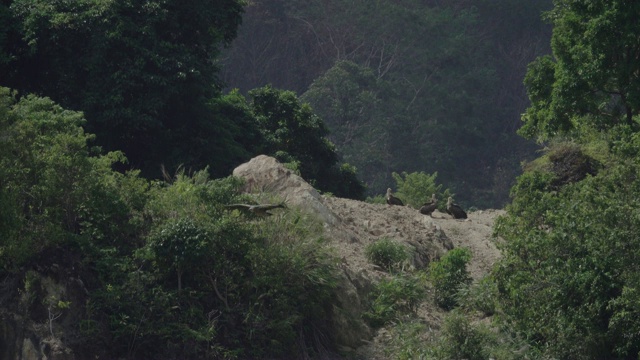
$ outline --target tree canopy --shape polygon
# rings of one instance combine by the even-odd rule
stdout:
[[[206,102],[219,94],[220,83],[217,77],[218,67],[216,61],[221,48],[235,37],[237,27],[241,21],[242,2],[237,0],[149,1],[30,1],[14,0],[10,2],[11,22],[22,40],[5,50],[11,58],[4,72],[3,84],[24,92],[48,96],[66,107],[83,111],[88,119],[87,128],[97,135],[98,143],[107,149],[125,151],[132,165],[152,174],[159,173],[159,163],[165,162],[174,167],[180,164],[190,167],[202,168],[208,164],[228,168],[233,165],[220,159],[238,159],[226,143],[234,144],[227,131],[215,132],[230,125],[207,114]]]
[[[260,112],[275,103],[261,104],[263,97],[256,95],[251,107],[237,92],[222,93],[222,85],[218,76],[221,49],[231,43],[241,22],[244,2],[238,0],[148,1],[92,1],[59,2],[14,0],[0,6],[0,17],[8,21],[0,34],[0,70],[4,84],[16,89],[22,94],[34,93],[48,96],[65,107],[84,112],[86,130],[96,135],[94,142],[108,151],[124,151],[129,163],[116,165],[121,169],[140,169],[146,177],[161,177],[161,169],[185,168],[192,171],[208,168],[214,176],[226,176],[235,166],[261,153],[275,156],[279,152],[288,154],[286,161],[297,161],[307,181],[332,178],[317,184],[320,190],[333,192],[341,196],[361,198],[365,188],[356,177],[354,168],[347,164],[340,164],[334,146],[328,141],[325,126],[308,105],[300,104],[294,94],[272,92],[283,106],[300,107],[301,116],[296,115],[277,126],[268,126],[269,120],[277,123],[280,119]]]
[[[552,41],[553,55],[539,58],[530,65],[525,80],[531,104],[522,118],[525,124],[520,133],[546,142],[547,147],[542,157],[526,165],[526,170],[512,190],[513,201],[507,208],[508,214],[497,223],[497,234],[504,238],[503,258],[493,272],[498,286],[499,300],[507,320],[537,350],[550,358],[617,359],[635,358],[640,350],[638,332],[638,284],[640,244],[636,235],[640,230],[638,192],[638,47],[638,4],[621,1],[557,1],[546,17],[554,24]]]
[[[554,25],[552,40],[553,57],[549,56],[538,59],[530,65],[525,80],[532,104],[523,116],[525,124],[520,133],[526,136],[546,138],[575,129],[585,124],[602,130],[620,124],[625,124],[637,129],[637,121],[633,118],[640,112],[640,61],[640,43],[636,35],[640,30],[640,26],[635,17],[640,11],[640,4],[624,1],[600,1],[556,0],[554,9],[547,13],[546,18]]]
[[[520,160],[531,154],[533,146],[517,136],[518,120],[528,102],[521,81],[527,62],[548,50],[548,28],[540,20],[540,11],[550,9],[551,0],[543,0],[514,4],[510,1],[479,1],[472,4],[465,1],[359,1],[333,0],[327,1],[267,0],[250,3],[237,38],[225,52],[223,78],[244,92],[266,83],[300,93],[326,122],[330,132],[328,138],[336,144],[339,154],[356,167],[360,178],[368,185],[368,195],[380,194],[393,183],[392,172],[438,172],[442,181],[458,193],[461,201],[484,207],[503,205],[508,199],[508,189],[520,168]]]

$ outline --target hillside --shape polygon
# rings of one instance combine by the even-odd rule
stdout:
[[[389,238],[407,246],[414,254],[406,270],[424,269],[432,260],[439,258],[449,250],[459,247],[469,248],[474,255],[468,267],[474,279],[479,279],[488,272],[500,255],[492,239],[492,223],[502,211],[491,210],[472,212],[466,221],[453,220],[446,214],[435,212],[433,218],[420,214],[417,210],[407,207],[374,204],[322,195],[300,177],[271,157],[261,155],[235,169],[233,175],[246,179],[244,191],[259,200],[279,198],[287,203],[288,210],[277,209],[269,221],[294,221],[295,214],[304,214],[319,221],[325,229],[323,236],[338,260],[339,278],[329,324],[333,343],[337,345],[337,352],[344,355],[350,354],[363,359],[385,359],[384,350],[388,329],[373,330],[363,319],[369,294],[376,283],[390,274],[368,262],[365,256],[366,247],[377,240]],[[82,358],[88,354],[111,354],[102,345],[109,344],[109,339],[87,345],[85,330],[78,328],[78,324],[85,324],[86,308],[81,305],[89,303],[97,286],[96,273],[86,266],[83,254],[59,247],[45,255],[32,266],[13,276],[7,276],[0,285],[0,359],[7,358],[25,360],[49,358],[70,360]],[[434,305],[431,292],[427,292],[427,298],[416,311],[416,315],[436,333],[446,313]],[[67,305],[58,309],[48,305],[47,299],[63,299]],[[179,355],[166,354],[167,359],[179,358]],[[328,352],[326,358],[335,358],[335,354]]]
[[[417,210],[407,206],[390,206],[321,195],[299,177],[283,167],[275,159],[265,156],[259,156],[235,169],[234,175],[247,179],[247,192],[256,193],[268,191],[286,200],[288,204],[319,217],[324,222],[327,236],[341,261],[341,266],[346,276],[358,291],[360,303],[367,288],[375,281],[389,275],[385,271],[368,262],[365,256],[365,247],[379,239],[390,238],[404,244],[415,251],[412,267],[423,268],[431,261],[438,258],[448,250],[464,246],[472,251],[473,256],[468,269],[475,281],[487,274],[500,255],[492,235],[492,226],[497,216],[503,214],[504,210],[486,210],[471,212],[467,220],[454,220],[447,214],[435,211],[432,218],[421,214]],[[364,359],[384,358],[382,348],[387,333],[384,328],[370,337],[364,336],[357,351]],[[434,305],[432,299],[428,299],[418,308],[417,315],[436,332],[446,313]]]

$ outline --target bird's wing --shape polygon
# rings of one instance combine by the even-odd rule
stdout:
[[[245,204],[228,204],[230,205],[225,205],[225,208],[232,210],[238,210],[244,213],[246,213],[250,212],[253,205]]]
[[[253,207],[254,209],[258,209],[264,211],[265,211],[277,208],[285,208],[285,205],[282,203],[278,204],[270,204],[254,205]]]
[[[233,209],[243,210],[247,210],[254,205],[242,204],[228,204],[230,205],[225,205],[226,208]]]

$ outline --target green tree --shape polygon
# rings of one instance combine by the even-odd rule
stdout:
[[[637,130],[637,123],[634,118],[640,110],[640,73],[637,58],[640,47],[635,36],[640,30],[636,17],[640,10],[640,4],[618,0],[585,2],[578,0],[556,0],[554,9],[547,13],[547,18],[553,25],[552,45],[553,55],[540,58],[529,66],[525,82],[532,104],[523,116],[525,124],[520,133],[528,137],[550,138],[558,133],[580,128],[582,125],[603,129],[619,124],[629,125]]]
[[[220,82],[217,77],[218,68],[215,61],[221,47],[231,41],[241,20],[242,2],[237,0],[141,1],[116,0],[107,2],[91,0],[50,2],[14,0],[11,4],[12,15],[19,22],[22,36],[28,47],[20,56],[7,81],[11,87],[48,96],[66,107],[85,111],[89,131],[96,134],[98,143],[107,149],[124,151],[133,165],[152,175],[158,175],[161,162],[173,169],[180,164],[189,167],[203,168],[206,164],[225,175],[241,154],[233,146],[234,140],[228,129],[234,123],[220,121],[209,113],[207,101],[219,95]]]
[[[638,127],[635,119],[638,109],[636,76],[637,26],[634,16],[640,9],[634,4],[598,1],[592,2],[558,0],[547,16],[554,26],[552,44],[554,56],[541,57],[530,65],[525,81],[532,105],[523,116],[525,124],[520,133],[525,136],[553,141],[549,151],[530,166],[512,190],[513,201],[506,216],[496,223],[496,233],[504,238],[503,256],[494,273],[498,287],[500,304],[508,320],[538,349],[555,358],[635,358],[638,353],[636,309],[631,303],[637,302],[638,223],[637,214],[640,205],[633,195],[638,190]]]
[[[282,162],[296,164],[301,176],[310,182],[320,190],[333,193],[338,196],[360,199],[364,196],[364,186],[357,180],[355,171],[352,167],[340,165],[338,155],[335,146],[327,137],[328,131],[322,119],[315,114],[308,103],[302,103],[293,92],[275,89],[270,86],[261,88],[250,91],[250,106],[265,140],[265,152],[275,156]]]
[[[177,275],[178,292],[182,290],[182,279],[185,271],[200,267],[210,241],[209,236],[205,230],[199,227],[191,219],[177,219],[166,224],[160,229],[150,238],[149,245],[154,255],[155,260],[161,268],[174,270]]]
[[[0,88],[0,247],[0,272],[28,288],[29,280],[22,269],[36,263],[45,270],[54,263],[60,274],[80,274],[85,283],[77,294],[71,294],[73,311],[65,311],[61,320],[79,326],[67,332],[70,346],[83,357],[136,358],[142,357],[191,359],[270,358],[333,349],[329,318],[334,307],[336,275],[335,263],[321,240],[322,226],[299,214],[254,224],[226,210],[223,205],[240,201],[241,180],[233,177],[211,180],[206,169],[187,175],[185,169],[164,181],[146,181],[135,171],[124,174],[113,170],[114,162],[125,160],[121,153],[101,154],[87,144],[94,136],[83,131],[83,113],[66,110],[49,99],[31,95],[18,99],[7,88]],[[37,311],[47,311],[45,303],[34,302]],[[20,293],[12,289],[6,297],[15,296],[18,304]]]
[[[2,239],[1,254],[4,266],[10,268],[21,265],[47,249],[65,244],[82,244],[89,238],[99,241],[113,241],[110,237],[116,235],[125,237],[132,229],[127,219],[130,211],[126,200],[120,198],[119,191],[128,187],[128,175],[112,174],[111,166],[116,162],[125,160],[121,153],[98,154],[87,144],[93,139],[93,135],[85,133],[82,127],[85,121],[82,113],[66,110],[47,98],[41,98],[31,95],[16,100],[8,89],[2,88],[0,131],[3,135],[0,141],[0,147],[4,150],[0,156],[0,166],[3,170],[2,187],[3,213],[17,221],[9,228],[18,229]]]
[[[514,203],[508,207],[508,216],[499,220],[496,226],[497,233],[504,238],[503,257],[495,271],[502,307],[507,315],[528,338],[534,340],[541,349],[546,348],[554,358],[611,358],[636,356],[640,348],[626,340],[636,338],[632,333],[637,326],[631,315],[636,311],[629,304],[630,296],[637,300],[635,293],[639,243],[635,237],[640,225],[635,215],[640,205],[633,196],[639,185],[637,179],[638,165],[617,161],[593,176],[589,176],[578,182],[565,185],[558,189],[554,174],[536,171],[522,175],[513,191]]]
[[[325,59],[323,73],[318,76],[303,95],[326,121],[341,155],[357,167],[362,178],[368,185],[368,195],[383,192],[392,182],[391,172],[410,171],[438,172],[443,180],[460,193],[460,198],[484,206],[498,206],[507,200],[511,174],[519,172],[518,155],[527,151],[523,140],[515,138],[513,116],[521,114],[527,101],[515,71],[522,70],[537,49],[528,33],[521,34],[527,41],[514,40],[516,31],[501,29],[518,28],[522,22],[518,16],[533,20],[532,28],[539,23],[536,12],[510,2],[481,2],[473,7],[464,2],[451,2],[432,4],[416,1],[348,1],[334,0],[316,4],[289,1],[278,13],[283,18],[303,19],[318,40],[316,46],[307,50],[314,59]],[[249,50],[243,47],[253,44],[257,47],[260,43],[241,40],[245,57],[263,53],[257,50],[271,51],[271,47]],[[306,35],[303,30],[292,25],[282,36]],[[518,92],[501,88],[500,80],[512,84],[515,80]],[[271,13],[265,11],[257,21],[249,12],[247,20],[266,22]],[[500,31],[494,23],[506,19],[516,24],[501,24]],[[306,85],[296,83],[289,86],[298,89]],[[534,10],[542,5],[538,1],[529,9]],[[509,43],[508,48],[493,37]],[[492,17],[497,11],[506,17]],[[276,78],[284,77],[280,68]],[[272,59],[263,55],[258,61]]]
[[[302,100],[309,102],[331,130],[327,137],[335,144],[341,156],[346,162],[357,165],[359,177],[367,182],[369,192],[383,192],[388,186],[392,165],[391,142],[391,128],[389,124],[393,121],[392,108],[383,105],[383,98],[389,98],[388,84],[375,76],[373,70],[350,61],[338,61],[334,66],[315,80],[301,97]]]
[[[407,204],[419,209],[424,203],[431,201],[432,194],[436,194],[439,201],[443,207],[446,203],[446,199],[452,195],[448,189],[442,190],[443,185],[436,182],[437,172],[430,175],[423,172],[405,173],[399,174],[394,172],[392,175],[396,183],[397,189],[397,193],[401,195],[403,199],[405,199]]]

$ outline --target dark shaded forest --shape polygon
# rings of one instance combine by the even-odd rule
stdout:
[[[520,161],[534,157],[535,146],[515,134],[521,124],[520,115],[529,104],[522,81],[528,63],[538,56],[549,53],[550,26],[542,21],[540,13],[551,8],[551,1],[530,1],[515,3],[508,1],[297,1],[251,1],[232,46],[223,53],[222,76],[228,86],[238,88],[242,93],[265,84],[295,91],[324,120],[330,132],[328,137],[336,146],[342,160],[356,167],[360,178],[368,185],[368,195],[383,193],[393,182],[392,173],[437,172],[439,180],[452,189],[462,203],[482,207],[502,207],[508,200],[509,189],[520,170]]]
[[[2,12],[6,22],[0,40],[4,44],[0,69],[3,85],[18,90],[20,94],[34,93],[49,97],[66,108],[82,111],[87,117],[87,130],[97,135],[96,144],[107,150],[124,150],[131,168],[140,168],[146,176],[159,177],[161,165],[172,171],[181,166],[195,171],[209,165],[213,176],[225,176],[232,167],[264,152],[300,168],[301,174],[323,191],[355,199],[380,194],[393,184],[392,173],[435,172],[462,204],[480,207],[502,207],[508,200],[508,190],[520,169],[521,160],[532,157],[535,146],[515,134],[528,101],[522,83],[527,64],[540,55],[549,53],[550,27],[541,20],[540,14],[551,7],[550,1],[530,1],[516,5],[508,1],[454,1],[438,2],[408,1],[251,1],[243,7],[238,1],[219,2],[196,1],[179,5],[129,2],[97,5],[90,1],[49,3],[39,2],[5,1]],[[300,124],[300,129],[278,129],[278,112],[288,112],[288,124]],[[317,144],[285,144],[310,134]],[[266,103],[265,95],[278,98]]]

